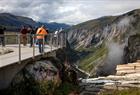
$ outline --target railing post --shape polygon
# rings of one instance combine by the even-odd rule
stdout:
[[[65,49],[67,46],[67,34],[68,33],[64,32],[65,38]]]
[[[33,59],[35,59],[35,35],[34,34],[29,36],[32,36],[32,41],[33,53]],[[30,40],[31,40],[31,39],[30,38]]]
[[[21,39],[20,41],[21,38],[19,33],[18,35],[18,39],[19,51],[19,65],[21,62]]]
[[[42,36],[44,36],[43,39],[43,54],[44,56],[45,46],[45,35]]]
[[[59,33],[58,36],[58,41],[57,39],[58,43],[58,48],[61,47],[61,33]]]
[[[26,38],[26,45],[28,45],[29,41],[28,32],[26,35],[27,40]]]
[[[61,31],[60,36],[60,41],[61,45],[60,43],[60,48],[63,48],[63,43],[64,45],[63,40],[63,33]]]
[[[4,41],[4,42],[5,47],[7,43],[8,45],[8,40],[6,36],[5,34],[3,39]]]
[[[51,50],[52,52],[52,43],[53,45],[52,37],[53,39],[53,34],[51,32],[50,39]]]
[[[59,33],[57,33],[56,38],[57,36],[56,40],[57,46],[56,44],[57,50],[59,45],[58,39],[59,41]]]
[[[16,44],[18,44],[18,33],[16,33]]]
[[[4,49],[2,39],[0,39],[0,40],[2,51],[4,51]],[[3,35],[0,35],[1,38]]]

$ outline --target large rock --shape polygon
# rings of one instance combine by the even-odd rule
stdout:
[[[59,95],[68,95],[70,92],[75,90],[74,86],[75,87],[77,87],[77,74],[74,70],[70,68],[70,66],[67,67],[65,62],[65,58],[64,56],[66,56],[65,52],[67,51],[63,50],[60,50],[62,49],[56,51],[56,54],[52,55],[51,54],[49,55],[48,53],[48,57],[43,58],[40,60],[35,62],[29,63],[20,71],[19,71],[13,79],[9,88],[4,91],[3,90],[1,91],[0,92],[1,95],[37,95],[58,95],[57,93],[55,94],[54,94],[55,92],[56,91],[63,94],[60,94]],[[67,90],[66,92],[62,90],[65,90],[65,85]],[[68,93],[66,94],[63,93]],[[62,56],[63,55],[63,58]]]

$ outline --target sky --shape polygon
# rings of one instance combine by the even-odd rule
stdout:
[[[51,22],[64,23],[68,24],[73,25],[89,20],[98,18],[103,16],[118,15],[125,13],[132,10],[140,8],[140,0],[0,0],[0,13],[6,12],[7,13],[11,13],[15,15],[24,16],[29,17],[36,21],[45,22]]]

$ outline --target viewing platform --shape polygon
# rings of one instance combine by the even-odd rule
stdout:
[[[39,53],[38,47],[36,44],[34,48],[33,47],[29,47],[29,45],[25,46],[21,46],[21,55],[19,55],[19,51],[19,47],[18,44],[13,44],[15,45],[7,45],[6,48],[8,48],[14,51],[6,54],[0,55],[0,68],[2,68],[2,67],[16,63],[20,62],[19,61],[23,62],[22,61],[30,59],[34,59],[38,56],[42,56],[44,54]],[[44,49],[44,53],[47,53],[58,49],[60,47],[56,48],[58,47],[52,47],[48,45],[45,45]],[[19,56],[21,57],[19,60]],[[34,55],[33,53],[34,51]]]

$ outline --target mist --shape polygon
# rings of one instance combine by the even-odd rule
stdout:
[[[131,16],[127,16],[129,17],[125,17],[120,20],[117,25],[119,29],[120,28],[125,27],[129,27],[131,25],[129,24],[135,21],[135,19]]]
[[[114,43],[116,42],[111,42],[107,44],[108,50],[107,58],[106,58],[104,66],[102,66],[101,70],[102,68],[102,74],[104,75],[115,74],[116,72],[116,67],[118,64],[122,64],[123,60],[124,50],[124,44]]]
[[[123,62],[124,56],[124,48],[127,43],[127,37],[123,39],[125,39],[125,42],[123,44],[119,44],[119,42],[113,42],[111,38],[107,43],[108,53],[107,58],[105,62],[106,63],[104,67],[104,69],[105,73],[110,74],[115,74],[116,65],[121,64],[123,64],[124,60]],[[130,26],[133,21],[134,21],[136,20],[132,17],[125,17],[119,21],[116,25],[118,25],[115,27],[119,30],[122,30],[120,31],[113,31],[115,32],[119,32],[123,33],[128,31],[125,30]],[[113,37],[115,35],[111,35],[113,39]]]

